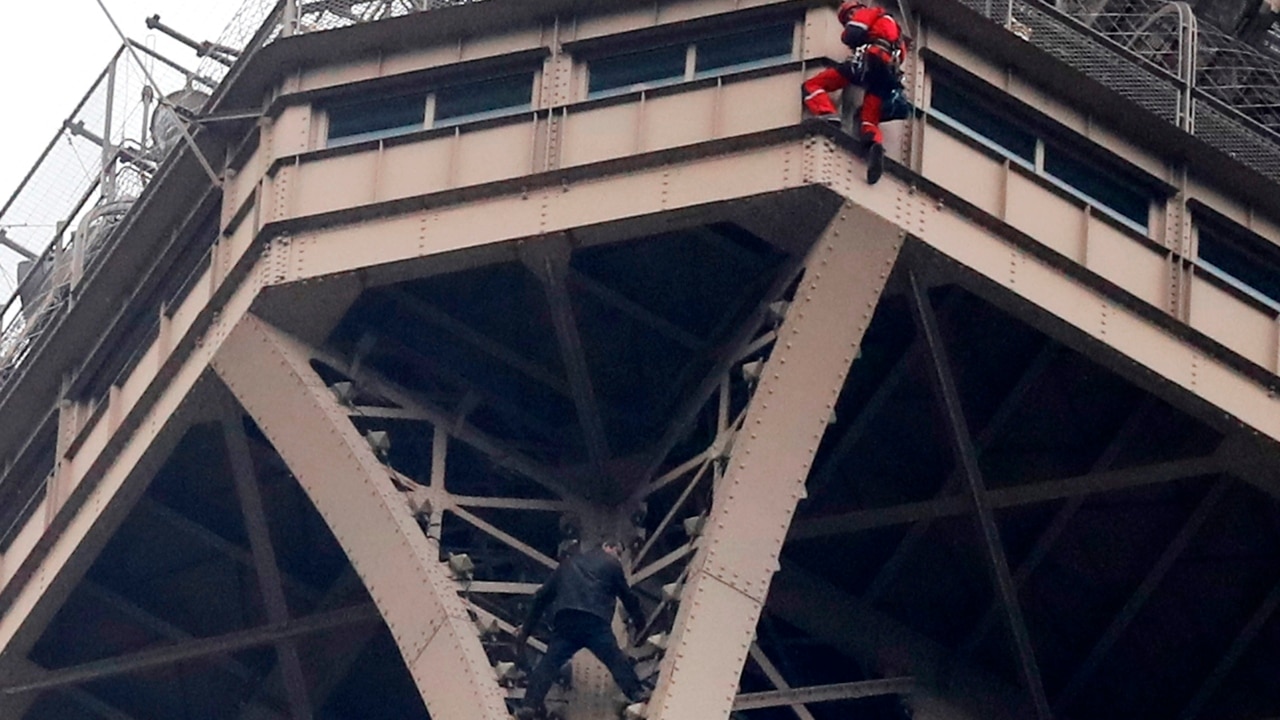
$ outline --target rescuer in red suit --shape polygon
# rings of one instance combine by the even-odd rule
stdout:
[[[833,68],[827,68],[805,82],[802,87],[805,107],[814,115],[838,124],[841,118],[829,96],[830,92],[841,90],[851,84],[859,85],[866,90],[859,114],[860,125],[859,134],[867,150],[867,181],[875,184],[883,171],[883,140],[880,124],[885,103],[902,91],[899,66],[906,49],[899,24],[880,7],[870,7],[856,1],[843,2],[837,16],[843,28],[841,41],[854,51],[849,61]]]

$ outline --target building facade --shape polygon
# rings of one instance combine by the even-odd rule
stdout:
[[[1269,718],[1280,714],[1280,195],[1266,158],[1273,139],[1128,49],[1033,4],[980,7],[944,0],[897,9],[912,39],[903,77],[916,115],[886,128],[890,168],[871,186],[853,138],[801,116],[800,82],[846,55],[832,5],[816,0],[483,0],[322,30],[293,2],[280,5],[167,157],[0,386],[0,506],[9,527],[0,556],[0,715],[17,719],[280,718],[500,720],[522,693],[521,669],[544,648],[545,628],[520,652],[509,642],[531,595],[565,552],[619,536],[651,621],[630,651],[656,691],[644,714],[654,720],[726,718]],[[603,720],[624,712],[604,668],[579,655],[550,703],[567,720]],[[1131,93],[1141,71],[1173,88],[1171,114]],[[1054,53],[1053,28],[1093,44],[1086,63]],[[1257,153],[1231,153],[1235,127],[1255,134]]]

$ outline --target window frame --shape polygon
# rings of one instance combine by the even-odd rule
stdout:
[[[935,67],[929,69],[930,90],[929,105],[925,111],[926,120],[947,131],[957,134],[1083,204],[1093,212],[1151,241],[1158,209],[1169,200],[1170,192],[1159,181],[1078,133],[1045,119],[1037,118],[1034,110],[1019,108],[995,98],[993,90],[984,90],[978,81],[966,79],[944,67]],[[1003,122],[1031,135],[1034,140],[1034,161],[1029,161],[1021,155],[943,111],[933,109],[934,91],[940,85],[961,92],[975,95],[984,108],[998,113]],[[1060,151],[1073,161],[1095,168],[1100,174],[1118,176],[1117,185],[1125,186],[1148,198],[1146,223],[1142,223],[1108,203],[1046,170],[1046,158],[1050,147]]]
[[[418,89],[384,94],[373,91],[362,93],[358,91],[348,92],[316,104],[324,119],[321,132],[317,133],[319,149],[331,149],[360,144],[364,142],[384,140],[420,132],[458,126],[531,112],[536,108],[541,66],[524,69],[506,69],[422,84]],[[389,101],[406,97],[420,98],[423,108],[422,121],[415,125],[405,125],[336,137],[332,135],[332,113],[334,109],[364,104],[374,104],[381,100]],[[523,104],[506,106],[444,118],[438,117],[437,100],[441,92],[512,78],[529,78],[529,101]]]
[[[802,16],[790,13],[780,16],[758,17],[738,25],[719,25],[680,33],[679,37],[655,35],[647,32],[643,34],[649,40],[619,38],[617,43],[608,46],[594,41],[584,48],[567,47],[580,71],[580,98],[589,101],[641,92],[783,65],[797,61],[802,47]],[[682,75],[592,90],[592,64],[658,50],[665,48],[683,48],[685,55],[684,71]],[[791,31],[790,50],[787,55],[775,55],[699,71],[697,67],[699,44],[713,40],[783,27]]]
[[[1280,318],[1280,293],[1273,297],[1239,277],[1202,256],[1202,245],[1205,233],[1243,255],[1261,255],[1275,269],[1278,281],[1280,281],[1280,246],[1273,242],[1209,208],[1199,201],[1190,201],[1193,236],[1193,251],[1190,259],[1194,267],[1204,272],[1211,280],[1226,286],[1242,296],[1249,302]]]

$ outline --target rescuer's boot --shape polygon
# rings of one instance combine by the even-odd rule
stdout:
[[[876,184],[882,175],[884,167],[884,148],[882,144],[877,142],[873,142],[867,147],[866,158],[867,164],[866,179],[869,184]]]

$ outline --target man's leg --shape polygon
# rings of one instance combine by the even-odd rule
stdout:
[[[883,136],[880,125],[883,115],[885,101],[895,89],[900,87],[895,66],[885,61],[878,55],[867,55],[866,91],[859,115],[860,123],[860,136],[866,148],[867,172],[867,181],[872,184],[876,183],[882,175],[884,159]]]
[[[850,81],[839,68],[826,68],[803,83],[802,88],[804,105],[809,112],[816,117],[839,122],[840,118],[839,113],[828,93],[841,90],[848,86]]]
[[[538,711],[543,708],[545,699],[560,669],[582,646],[578,637],[571,635],[565,637],[556,631],[549,642],[547,651],[530,674],[522,708]]]
[[[601,620],[584,638],[586,648],[594,654],[608,669],[617,685],[631,701],[636,702],[645,699],[647,694],[637,675],[629,657],[621,650],[608,624]]]

